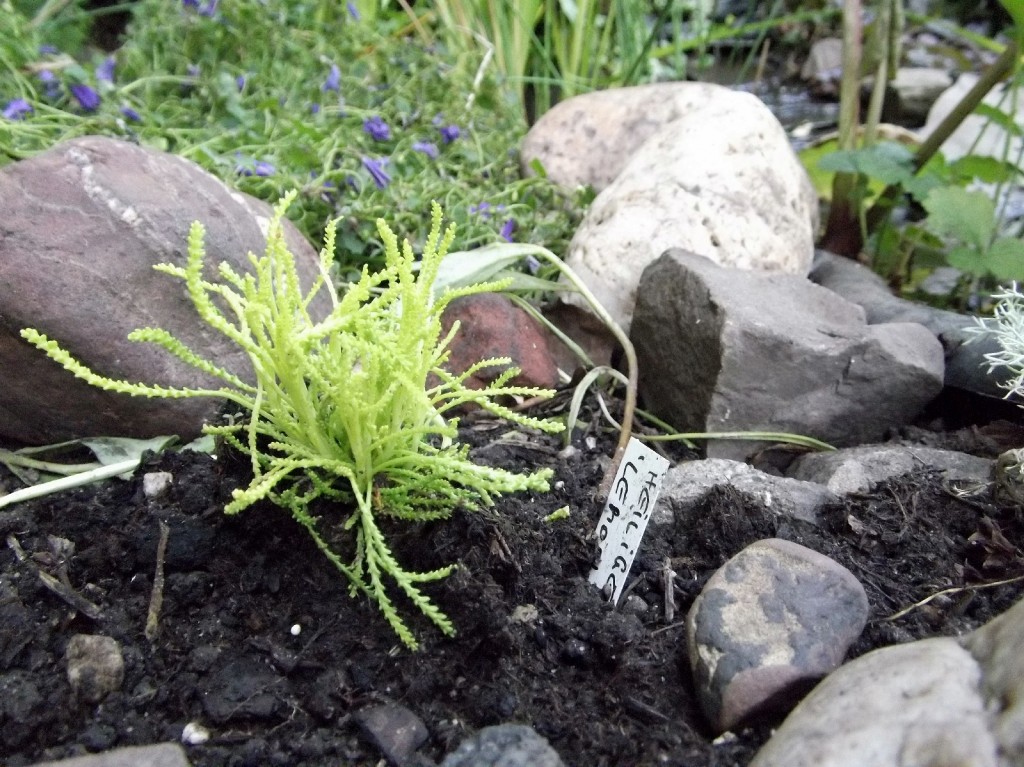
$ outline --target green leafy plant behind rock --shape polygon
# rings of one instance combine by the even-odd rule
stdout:
[[[497,400],[508,395],[551,395],[551,391],[508,385],[518,371],[502,358],[482,360],[457,376],[444,368],[456,327],[442,337],[441,314],[455,297],[504,287],[494,281],[432,295],[433,281],[455,233],[451,225],[442,234],[442,212],[436,202],[417,277],[414,255],[407,240],[402,247],[385,221],[377,221],[386,254],[385,268],[372,273],[367,268],[340,298],[326,276],[334,249],[334,226],[328,227],[321,257],[322,276],[305,295],[300,288],[293,257],[285,245],[281,221],[294,192],[277,204],[262,258],[251,254],[252,274],[239,274],[222,262],[217,282],[204,280],[204,228],[197,222],[191,227],[186,267],[161,264],[155,268],[182,280],[201,319],[246,351],[255,375],[254,385],[195,353],[162,328],[133,330],[130,340],[154,343],[225,383],[220,389],[171,388],[111,379],[87,369],[54,341],[30,328],[21,335],[78,377],[97,387],[143,397],[219,397],[244,409],[249,417],[229,425],[208,425],[205,429],[251,457],[254,477],[248,488],[236,490],[225,512],[235,514],[265,498],[287,509],[350,582],[352,595],[362,593],[374,599],[402,641],[413,649],[418,644],[388,593],[397,587],[446,634],[454,633],[454,626],[420,589],[420,584],[445,578],[455,565],[428,572],[409,572],[395,559],[379,523],[385,517],[414,521],[443,519],[460,506],[472,510],[509,491],[547,491],[550,469],[523,475],[470,462],[467,446],[457,443],[457,420],[444,415],[469,402],[521,425],[551,432],[562,431],[562,424],[513,412]],[[313,297],[320,289],[329,291],[334,307],[325,320],[314,322],[308,311]],[[508,367],[483,390],[469,390],[464,382],[481,368]],[[336,509],[338,519],[323,519]]]

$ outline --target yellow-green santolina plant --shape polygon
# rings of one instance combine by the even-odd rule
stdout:
[[[205,430],[251,456],[254,477],[248,488],[236,490],[225,512],[233,515],[266,497],[286,509],[306,529],[330,561],[350,580],[352,596],[362,592],[374,600],[403,642],[414,650],[418,644],[388,594],[395,585],[446,634],[454,634],[452,622],[420,591],[419,584],[445,578],[456,565],[428,572],[407,572],[395,559],[378,522],[383,517],[420,521],[447,518],[457,506],[475,510],[506,491],[547,491],[550,469],[523,475],[469,461],[468,446],[457,443],[457,419],[444,417],[454,408],[471,402],[514,423],[554,433],[563,430],[560,423],[515,413],[496,400],[509,395],[551,395],[550,391],[508,384],[517,372],[507,358],[483,359],[458,375],[445,368],[456,327],[442,337],[441,313],[455,297],[500,288],[504,283],[485,283],[433,295],[434,278],[455,234],[451,224],[442,234],[442,211],[436,202],[417,277],[414,254],[407,240],[402,247],[383,219],[376,223],[386,251],[386,267],[371,274],[367,267],[340,299],[327,274],[334,247],[334,224],[327,228],[319,278],[308,294],[301,291],[293,257],[286,246],[281,220],[295,192],[279,201],[268,231],[265,256],[249,255],[253,273],[240,274],[221,262],[218,282],[204,280],[204,228],[197,221],[190,229],[187,266],[157,265],[158,270],[182,280],[201,319],[247,352],[255,376],[252,384],[194,352],[165,330],[148,327],[131,332],[129,339],[157,344],[185,362],[225,382],[221,389],[175,388],[112,379],[92,372],[52,340],[30,328],[20,334],[73,374],[95,386],[139,397],[219,397],[248,411],[248,418],[230,425],[206,425]],[[322,288],[329,292],[334,308],[324,320],[315,323],[308,312],[313,297]],[[490,385],[478,390],[467,388],[466,379],[486,367],[507,366]],[[340,509],[330,534],[348,536],[347,557],[329,543],[323,517]],[[337,503],[320,505],[321,516],[315,516],[311,505],[319,498]]]

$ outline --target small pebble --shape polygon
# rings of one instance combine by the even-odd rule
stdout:
[[[159,498],[166,493],[173,481],[173,475],[168,472],[149,472],[143,475],[143,491],[146,498],[152,500]]]
[[[202,725],[196,722],[189,722],[184,726],[181,736],[181,743],[195,746],[205,744],[210,738],[211,734],[209,730]]]

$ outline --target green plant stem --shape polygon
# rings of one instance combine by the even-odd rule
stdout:
[[[139,466],[139,459],[130,459],[70,476],[64,477],[12,492],[0,497],[0,508],[63,490],[81,486],[132,471]]]
[[[607,495],[632,433],[632,425],[636,408],[638,380],[638,365],[635,350],[628,336],[597,299],[582,280],[564,261],[547,249],[540,246],[525,244],[516,248],[524,255],[531,254],[543,258],[556,267],[580,294],[598,317],[610,331],[622,348],[626,358],[627,368],[627,379],[623,413],[623,420],[617,446],[610,465],[597,491],[596,497],[603,500]]]
[[[845,0],[843,8],[843,72],[840,84],[840,100],[838,149],[851,150],[855,148],[859,118],[860,96],[860,72],[862,49],[861,13],[862,9],[860,0]],[[862,242],[858,222],[856,193],[858,184],[856,173],[836,173],[833,179],[832,198],[827,225],[821,243],[822,247],[840,255],[855,257],[861,248]]]

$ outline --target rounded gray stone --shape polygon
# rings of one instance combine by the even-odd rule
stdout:
[[[848,648],[860,634],[867,620],[868,604],[863,587],[847,569],[820,553],[782,539],[768,539],[751,544],[721,567],[707,583],[687,615],[687,648],[696,689],[705,714],[716,732],[724,732],[750,720],[787,710],[810,686],[841,663]]]
[[[548,742],[531,727],[525,725],[503,724],[481,729],[465,740],[443,760],[440,767],[563,767],[563,762]]]

